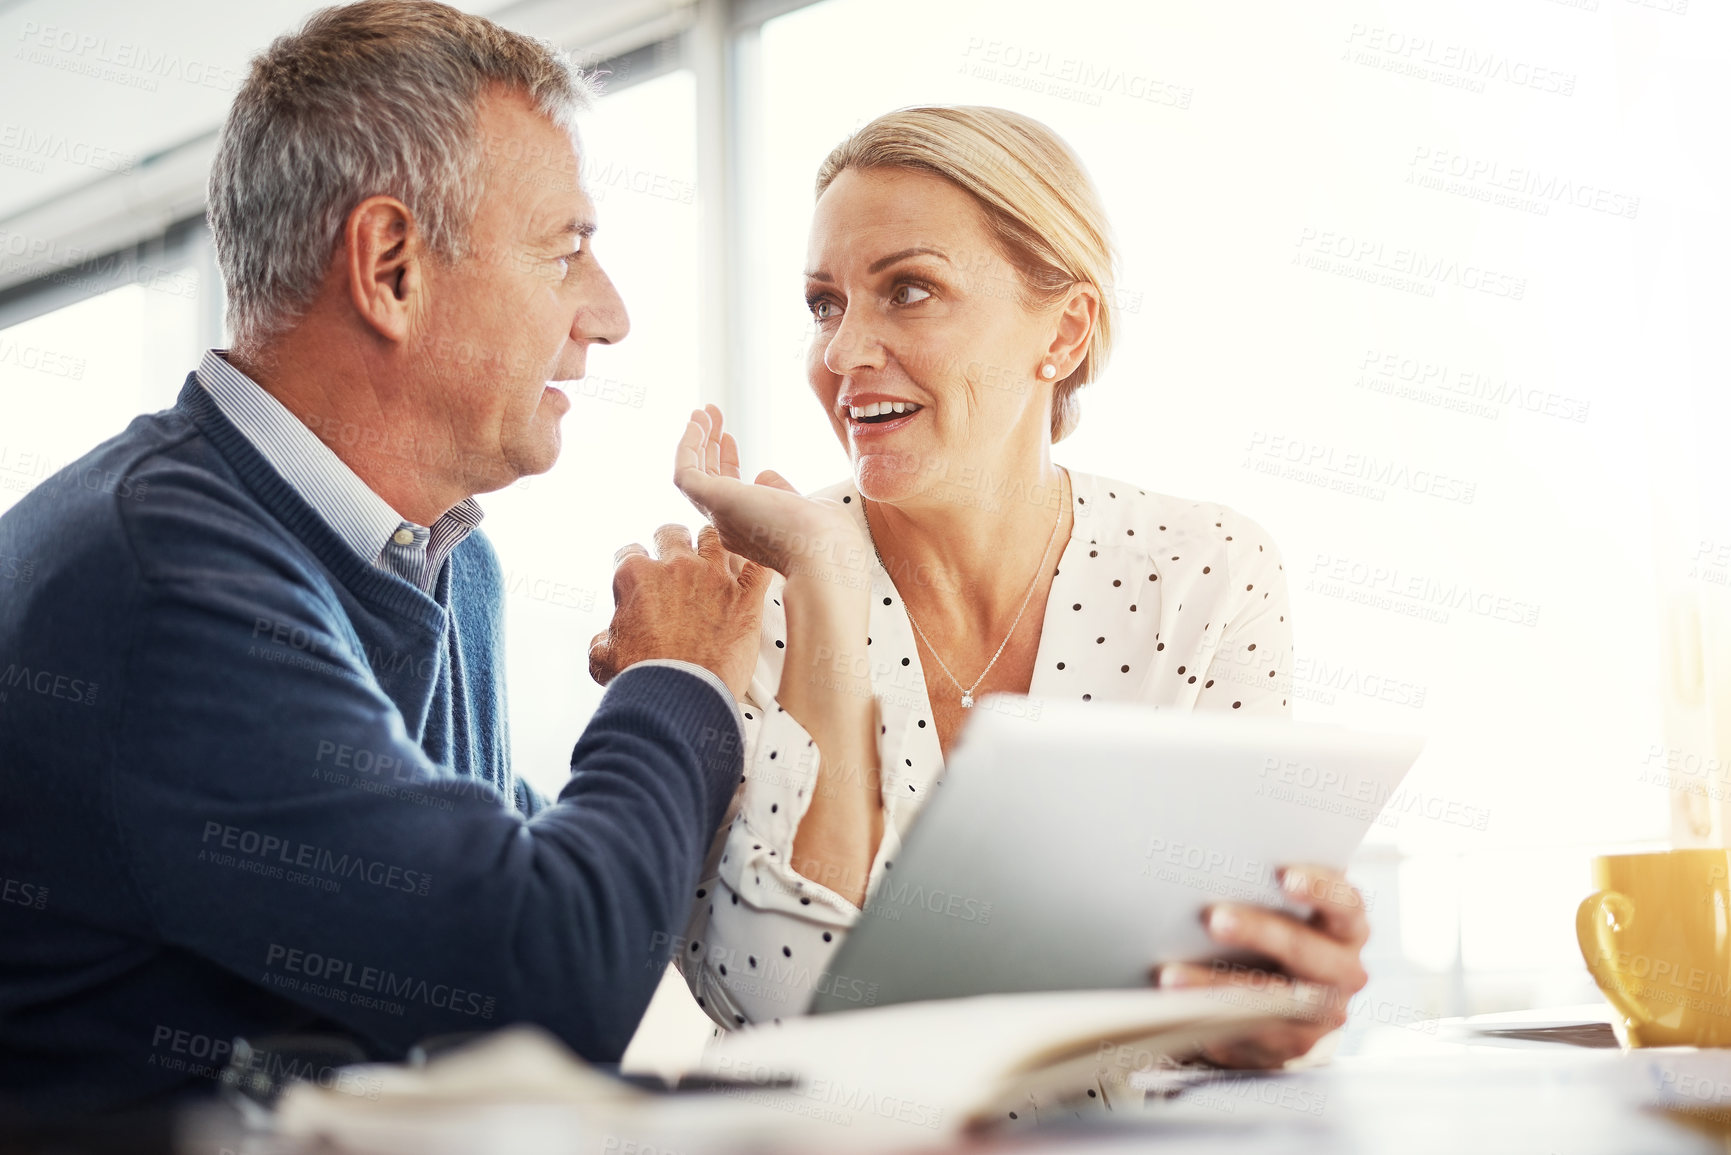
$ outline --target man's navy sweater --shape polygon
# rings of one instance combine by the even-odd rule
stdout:
[[[534,1021],[592,1060],[617,1060],[647,1004],[688,910],[702,855],[740,776],[741,755],[733,707],[698,676],[665,666],[631,669],[613,683],[574,750],[569,783],[550,805],[513,779],[506,742],[499,563],[476,531],[451,553],[433,596],[358,557],[270,466],[190,376],[173,409],[135,419],[124,432],[42,482],[0,520],[0,1089],[45,1106],[121,1106],[206,1086],[234,1036],[340,1031],[387,1059],[430,1036]]]

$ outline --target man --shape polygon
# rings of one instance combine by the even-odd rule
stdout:
[[[472,498],[554,465],[567,398],[552,384],[583,377],[588,346],[625,337],[627,314],[591,249],[594,209],[580,187],[572,116],[589,100],[585,81],[547,47],[439,3],[366,0],[318,13],[259,57],[233,103],[211,177],[209,216],[228,293],[233,351],[208,353],[169,411],[148,415],[42,484],[0,519],[0,554],[32,559],[32,581],[9,585],[0,607],[0,1085],[37,1105],[121,1107],[209,1085],[235,1037],[337,1033],[388,1059],[427,1037],[535,1021],[591,1060],[616,1060],[636,1027],[686,915],[700,860],[740,774],[738,707],[755,658],[764,573],[676,526],[657,531],[658,562],[636,546],[620,552],[613,628],[591,660],[616,675],[573,755],[569,784],[548,803],[513,776],[506,742],[499,568]]]

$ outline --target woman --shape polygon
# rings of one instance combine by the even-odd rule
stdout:
[[[987,108],[914,108],[880,117],[840,145],[820,167],[806,278],[814,331],[807,364],[810,385],[854,466],[851,480],[805,498],[772,473],[739,481],[737,448],[715,409],[695,413],[679,449],[677,484],[714,521],[728,550],[778,571],[765,608],[762,657],[746,703],[746,775],[699,886],[680,966],[705,1011],[728,1027],[801,1013],[871,888],[884,876],[973,704],[988,692],[1288,715],[1291,638],[1284,573],[1275,546],[1254,522],[1221,505],[1175,498],[1053,465],[1050,446],[1078,423],[1077,391],[1101,374],[1111,345],[1113,252],[1097,195],[1076,158],[1048,128],[1012,112]],[[1318,911],[1309,924],[1266,909],[1217,904],[1208,927],[1222,945],[1271,956],[1320,1010],[1315,1023],[1286,1025],[1210,1053],[1217,1063],[1270,1066],[1301,1054],[1343,1019],[1346,1001],[1366,980],[1357,955],[1367,935],[1360,896],[1333,871],[1290,869],[1285,885]],[[1245,980],[1194,966],[1165,966],[1157,980],[1172,987]]]

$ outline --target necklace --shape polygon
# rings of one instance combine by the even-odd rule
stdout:
[[[984,680],[999,659],[1019,624],[1043,573],[1046,561],[1061,525],[1065,506],[1061,500],[1056,521],[1028,590],[1008,632],[981,674],[972,685],[964,687],[945,663],[922,630],[904,600],[904,609],[913,628],[946,675],[961,693],[960,703],[962,707],[971,709],[975,703],[973,692]],[[880,565],[887,570],[873,540],[873,548]],[[1061,480],[1060,490],[1061,498],[1065,487]],[[1067,472],[1062,477],[1067,480]]]

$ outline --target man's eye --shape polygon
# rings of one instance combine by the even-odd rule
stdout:
[[[902,284],[892,293],[891,300],[893,304],[904,305],[911,304],[930,297],[931,293],[924,289],[910,284]]]

